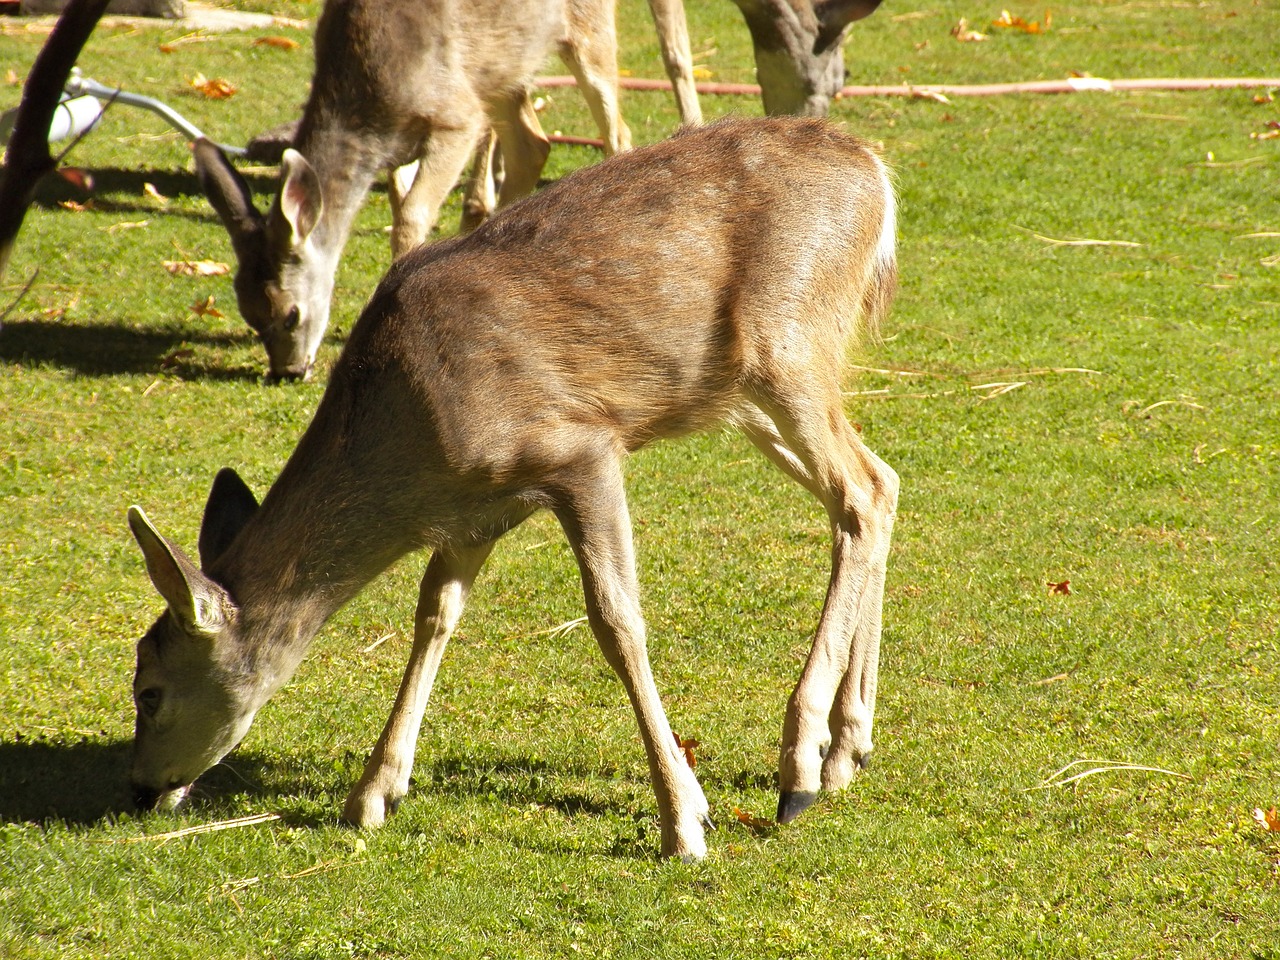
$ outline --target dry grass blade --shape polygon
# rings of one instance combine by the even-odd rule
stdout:
[[[119,843],[128,844],[146,842],[162,842],[231,829],[253,826],[282,819],[282,813],[267,813],[248,816],[210,823],[162,833],[103,841],[114,844]]]
[[[363,654],[368,654],[372,652],[388,640],[395,636],[394,632],[389,632],[378,638],[360,651]]]
[[[1114,772],[1145,772],[1162,774],[1189,781],[1193,779],[1189,775],[1161,768],[1113,761],[1081,759],[1072,762],[1047,777],[1036,787],[1026,788],[1029,790],[1045,790],[1068,785],[1098,774]],[[1093,764],[1089,768],[1075,773],[1070,776],[1064,775],[1081,765]]]
[[[1143,247],[1142,243],[1124,240],[1115,240],[1084,238],[1054,238],[1027,231],[1034,238],[1053,246],[1089,247],[1098,246],[1131,247]]]
[[[1194,409],[1201,410],[1205,409],[1202,405],[1188,400],[1162,400],[1151,404],[1138,411],[1138,416],[1144,416],[1153,410],[1163,406],[1172,405],[1176,405],[1185,406]]]

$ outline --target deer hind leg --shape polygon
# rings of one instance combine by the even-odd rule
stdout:
[[[497,194],[501,177],[501,163],[496,151],[497,143],[496,135],[491,126],[481,137],[475,149],[472,167],[465,186],[460,228],[460,233],[469,233],[491,216],[497,205]]]
[[[745,433],[777,466],[815,495],[828,511],[833,535],[831,579],[811,651],[786,710],[779,767],[779,822],[791,821],[813,803],[820,789],[837,790],[845,787],[870,758],[885,572],[898,490],[897,474],[864,445],[844,416],[835,390],[820,402],[799,392],[770,401],[740,418]]]
[[[426,240],[437,219],[440,207],[449,191],[459,179],[483,129],[478,115],[475,122],[463,127],[434,129],[424,143],[424,149],[410,178],[411,164],[392,172],[388,183],[393,219],[391,242],[393,258],[398,258]]]
[[[704,829],[712,827],[707,801],[693,773],[677,746],[658,694],[647,656],[644,621],[641,615],[629,517],[624,493],[621,466],[611,453],[575,476],[558,496],[557,515],[576,555],[582,576],[589,620],[602,652],[623,683],[638,720],[660,813],[662,856],[694,860],[706,855]]]
[[[631,134],[620,113],[618,92],[617,41],[613,2],[587,4],[570,3],[570,16],[575,22],[571,24],[570,39],[560,47],[561,58],[573,73],[603,141],[606,156],[631,148]]]
[[[542,130],[531,100],[525,91],[490,103],[491,116],[498,143],[503,170],[503,179],[498,198],[498,206],[502,207],[533,192],[550,152],[550,144]]]
[[[440,549],[432,557],[422,580],[415,620],[415,637],[410,657],[390,716],[359,781],[349,793],[344,807],[343,820],[361,827],[381,826],[408,792],[418,734],[431,690],[448,640],[454,630],[475,577],[492,550],[492,541],[476,547]]]

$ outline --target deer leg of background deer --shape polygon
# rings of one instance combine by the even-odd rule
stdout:
[[[621,466],[611,453],[579,475],[562,491],[556,512],[577,557],[583,582],[589,620],[602,652],[621,679],[637,717],[660,813],[662,855],[690,860],[706,856],[704,828],[710,827],[709,808],[701,788],[677,745],[662,706],[649,663],[634,562],[631,527],[624,492]]]
[[[433,555],[422,580],[415,618],[415,633],[412,651],[391,714],[358,783],[351,790],[344,805],[343,819],[362,828],[380,826],[408,792],[418,734],[426,707],[446,644],[456,625],[473,581],[493,548],[493,541],[475,547],[438,549]]]
[[[833,535],[831,580],[811,652],[787,707],[779,768],[780,788],[778,818],[782,823],[795,818],[816,799],[819,788],[836,789],[844,787],[870,754],[884,574],[897,489],[897,475],[864,446],[842,414],[838,393],[825,400],[798,392],[774,400],[742,421],[745,433],[780,468],[818,496],[830,516]]]
[[[618,99],[616,34],[612,17],[613,5],[601,4],[608,10],[610,18],[607,29],[583,30],[576,39],[577,43],[565,44],[561,50],[561,57],[574,75],[602,138],[606,156],[631,148],[631,134],[621,116]]]
[[[393,258],[398,258],[426,240],[436,221],[441,204],[462,173],[479,137],[483,123],[478,109],[474,121],[468,126],[453,128],[436,128],[426,139],[416,172],[407,190],[394,174],[388,182],[393,218],[391,241]]]
[[[504,174],[497,206],[502,207],[533,192],[550,152],[550,145],[542,130],[532,103],[526,93],[519,93],[489,104],[499,147]]]
[[[470,233],[493,213],[497,205],[497,194],[500,171],[496,154],[497,140],[496,135],[491,126],[481,137],[475,149],[471,171],[466,181],[460,225],[460,233]]]
[[[649,0],[650,10],[657,29],[664,66],[672,84],[681,121],[687,125],[697,125],[702,123],[702,115],[693,76],[692,55],[684,7],[682,0]]]

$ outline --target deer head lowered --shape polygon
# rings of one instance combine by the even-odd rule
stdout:
[[[214,482],[200,532],[198,565],[160,535],[136,506],[128,518],[167,609],[139,644],[135,688],[137,730],[131,775],[138,804],[171,806],[243,737],[257,711],[294,672],[323,621],[399,557],[426,546],[433,551],[421,584],[411,656],[389,720],[343,810],[347,821],[378,826],[407,793],[418,731],[443,651],[481,566],[501,536],[541,508],[555,513],[579,562],[589,621],[602,652],[619,675],[639,722],[660,812],[664,856],[702,857],[709,806],[672,736],[648,661],[623,479],[625,454],[652,441],[730,422],[826,507],[833,539],[831,579],[811,652],[786,709],[779,766],[779,820],[792,820],[823,791],[845,787],[871,754],[883,586],[898,489],[897,475],[865,446],[844,416],[840,383],[845,344],[884,316],[896,279],[894,199],[886,167],[869,146],[816,119],[774,118],[720,122],[578,172],[501,213],[471,235],[419,248],[393,264],[354,327],[310,426],[260,506],[234,473],[224,470]]]
[[[609,154],[630,146],[630,134],[618,111],[614,0],[326,0],[316,31],[314,80],[292,147],[284,152],[278,195],[265,216],[257,211],[247,184],[212,142],[196,141],[193,154],[202,186],[230,235],[240,265],[234,284],[242,316],[266,346],[272,379],[307,377],[328,324],[335,273],[355,217],[376,176],[386,170],[393,217],[391,242],[396,257],[427,239],[442,203],[490,125],[496,134],[505,173],[497,202],[499,207],[533,191],[550,150],[527,92],[546,57],[557,52],[574,72]],[[675,77],[682,118],[699,120],[682,0],[649,0],[668,70]]]

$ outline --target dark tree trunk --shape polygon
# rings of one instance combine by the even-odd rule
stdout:
[[[70,0],[33,64],[25,83],[22,97],[0,175],[0,278],[4,274],[17,236],[40,180],[55,169],[56,163],[49,150],[47,136],[63,87],[83,48],[110,0]]]

